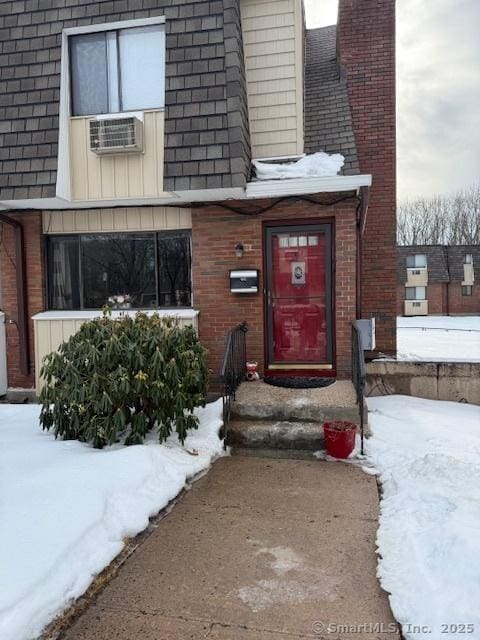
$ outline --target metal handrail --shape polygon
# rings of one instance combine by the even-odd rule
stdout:
[[[467,329],[463,328],[445,327],[433,327],[427,326],[429,327],[413,326],[400,326],[397,328],[401,330],[408,329],[415,329],[424,331],[435,330],[440,331],[471,332],[480,332],[480,329]]]
[[[220,378],[223,383],[223,417],[224,425],[223,432],[225,445],[226,447],[228,425],[230,421],[231,413],[231,404],[235,399],[236,391],[241,382],[245,379],[246,367],[246,334],[248,331],[248,326],[245,321],[230,330],[227,336],[224,356],[220,373]]]
[[[355,389],[357,397],[357,402],[359,409],[360,425],[361,447],[361,454],[364,455],[364,420],[365,398],[366,374],[366,367],[362,337],[357,321],[352,324],[352,379]]]

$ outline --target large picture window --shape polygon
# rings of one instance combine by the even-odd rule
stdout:
[[[108,302],[109,298],[121,296],[134,308],[181,307],[191,307],[191,250],[190,233],[186,231],[158,233],[123,233],[65,236],[49,236],[47,240],[47,276],[49,309],[58,310],[98,309]]]
[[[109,31],[104,31],[70,36],[70,69],[73,116],[94,115],[164,107],[165,67],[165,36],[163,24]]]

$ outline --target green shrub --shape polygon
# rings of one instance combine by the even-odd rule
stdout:
[[[161,319],[157,313],[149,316],[140,312],[134,317],[123,316],[119,319],[112,319],[107,308],[103,317],[84,323],[78,332],[55,351],[44,358],[41,375],[45,383],[40,395],[41,409],[40,421],[44,430],[53,429],[56,437],[91,442],[97,448],[122,440],[126,445],[142,443],[147,433],[157,426],[160,442],[165,441],[174,428],[183,444],[189,429],[197,428],[198,420],[193,412],[195,407],[205,405],[208,374],[205,349],[201,346],[192,327],[180,327],[173,319]]]

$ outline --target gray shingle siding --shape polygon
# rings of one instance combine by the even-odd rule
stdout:
[[[475,282],[480,284],[480,245],[455,245],[447,247],[450,270],[450,278],[452,282],[462,282],[464,279],[464,275],[463,262],[466,255],[471,254],[472,255],[474,271]]]
[[[359,168],[352,120],[346,82],[340,75],[336,50],[336,25],[306,31],[305,102],[305,153],[320,151],[344,154],[345,163],[342,173],[348,175],[359,173]]]
[[[0,200],[55,196],[58,143],[58,122],[60,79],[61,34],[62,28],[166,15],[166,49],[165,189],[169,191],[220,187],[243,186],[248,176],[250,157],[245,76],[238,0],[61,0],[24,0],[0,3]]]
[[[474,267],[475,281],[480,282],[480,245],[456,245],[452,246],[434,245],[412,245],[410,246],[401,246],[397,247],[397,282],[404,285],[406,281],[406,262],[407,256],[418,254],[423,254],[427,256],[428,282],[433,283],[461,282],[464,278],[463,262],[465,255],[472,254]]]

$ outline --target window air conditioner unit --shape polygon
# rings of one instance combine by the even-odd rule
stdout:
[[[93,119],[89,121],[90,146],[90,150],[98,154],[109,154],[129,152],[142,152],[143,148],[143,124],[138,118],[132,117],[108,119]]]

